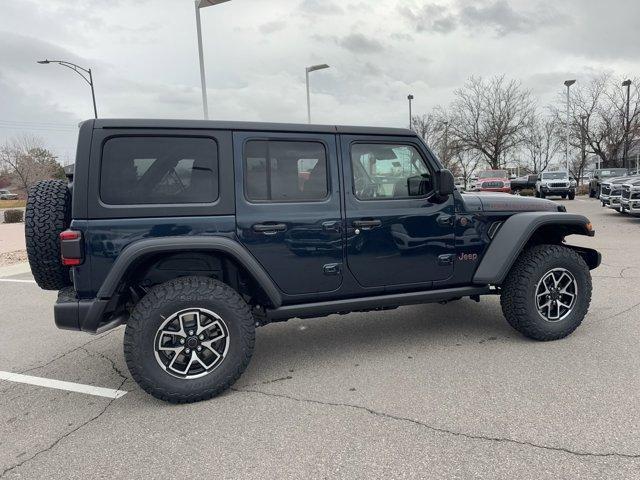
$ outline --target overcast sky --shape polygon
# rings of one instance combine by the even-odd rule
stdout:
[[[438,2],[411,0],[235,0],[202,10],[205,57],[211,118],[215,119],[306,122],[304,66],[327,62],[332,68],[312,74],[312,110],[315,123],[407,126],[407,93],[415,95],[414,112],[426,112],[437,104],[447,104],[454,90],[472,75],[488,76],[502,74],[519,79],[535,93],[541,106],[553,100],[566,78],[585,79],[596,72],[606,71],[621,75],[637,76],[640,70],[640,0],[577,0],[549,1],[511,0],[443,0]],[[64,59],[93,69],[100,117],[202,118],[193,2],[189,0],[1,0],[0,5],[0,143],[20,131],[39,135],[62,160],[74,158],[77,121],[92,117],[90,90],[74,73],[59,66],[35,64],[41,58]]]

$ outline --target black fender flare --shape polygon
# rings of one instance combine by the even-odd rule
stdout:
[[[131,267],[148,255],[166,252],[175,252],[191,250],[223,253],[233,258],[249,272],[265,292],[274,308],[280,307],[282,303],[282,297],[274,282],[257,260],[236,240],[220,236],[194,237],[174,236],[176,237],[145,239],[134,242],[124,248],[117,258],[99,290],[97,295],[98,299],[110,299],[116,292],[121,281]]]
[[[546,226],[557,226],[559,233],[562,238],[570,234],[593,236],[594,232],[588,219],[582,215],[558,212],[525,212],[516,214],[507,219],[499,229],[486,251],[473,277],[473,284],[484,285],[488,284],[501,285],[515,261],[531,238],[539,228]],[[597,264],[589,268],[595,268],[599,262],[599,253]]]

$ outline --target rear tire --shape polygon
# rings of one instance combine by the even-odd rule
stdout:
[[[246,368],[252,356],[255,340],[255,324],[249,306],[237,292],[222,282],[205,277],[181,277],[156,286],[135,306],[125,331],[124,346],[125,359],[133,378],[145,391],[159,399],[173,403],[188,403],[212,398],[229,388],[240,376]]]
[[[548,341],[563,338],[570,334],[580,325],[588,310],[591,298],[592,286],[589,269],[582,257],[570,248],[557,245],[537,245],[523,252],[514,264],[502,286],[501,305],[505,318],[512,327],[527,337],[540,341]],[[559,297],[555,305],[553,302],[555,297]],[[567,289],[567,293],[563,294],[561,289]],[[560,282],[554,282],[559,276]],[[567,304],[567,308],[560,306]]]
[[[27,254],[32,273],[37,284],[42,288],[48,290],[60,290],[71,284],[69,269],[61,264],[61,256],[59,234],[69,227],[71,219],[71,194],[65,181],[57,180],[47,180],[36,183],[29,191],[25,214],[25,233]]]

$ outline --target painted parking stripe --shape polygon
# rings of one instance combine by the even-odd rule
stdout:
[[[37,282],[34,280],[14,279],[6,279],[0,278],[0,282],[4,282],[11,283],[9,282],[20,283],[29,283],[34,284]]]
[[[75,392],[115,399],[123,396],[128,392],[121,390],[117,390],[76,383],[19,374],[10,372],[0,371],[0,380],[5,380],[50,388]]]

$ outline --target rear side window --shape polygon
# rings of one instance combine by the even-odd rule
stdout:
[[[327,160],[324,144],[318,142],[304,141],[277,141],[253,140],[245,143],[244,158],[245,192],[247,200],[257,202],[317,201],[327,198],[328,193]]]
[[[218,198],[218,155],[216,142],[209,138],[165,137],[149,137],[117,137],[107,140],[103,147],[100,183],[100,195],[103,202],[112,205],[214,203]]]

